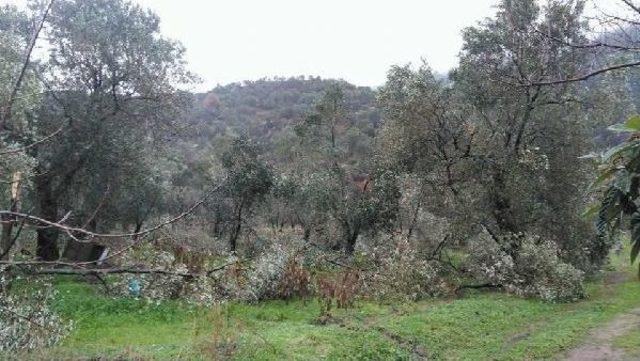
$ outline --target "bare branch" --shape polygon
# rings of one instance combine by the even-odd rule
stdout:
[[[625,45],[614,44],[600,41],[591,42],[591,43],[578,44],[569,42],[559,38],[553,36],[538,29],[534,29],[535,32],[553,41],[566,46],[578,49],[587,49],[606,48],[625,51],[639,51],[640,47],[629,46]]]
[[[624,69],[636,67],[640,66],[640,61],[635,62],[614,65],[599,69],[583,75],[571,78],[555,80],[534,82],[525,85],[529,87],[536,86],[546,86],[564,84],[576,82],[584,81],[593,77],[599,75],[610,72]]]
[[[620,0],[624,3],[634,11],[639,14],[640,14],[640,7],[636,6],[632,1],[628,0]]]
[[[12,249],[15,245],[24,227],[26,221],[24,218],[20,223],[17,231],[13,238],[11,240],[7,247],[1,255],[0,253],[0,259],[4,259],[11,251]]]
[[[8,308],[0,306],[0,310],[1,309],[5,312],[12,314],[14,317],[19,318],[25,320],[30,323],[44,329],[50,329],[50,328],[28,317],[18,313]]]
[[[53,268],[35,269],[27,271],[29,274],[40,275],[96,275],[98,276],[108,274],[157,274],[169,276],[176,276],[186,278],[194,278],[202,276],[209,276],[214,273],[222,270],[237,263],[239,261],[233,261],[199,273],[187,272],[179,272],[158,268],[154,269],[130,267],[114,268],[106,268],[102,269],[98,268]],[[4,264],[15,266],[33,265],[38,262],[29,262],[25,264],[24,262],[1,262]],[[61,262],[61,265],[69,266],[69,264]]]

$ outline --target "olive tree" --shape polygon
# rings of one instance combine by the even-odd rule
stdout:
[[[338,242],[332,246],[343,250],[349,254],[353,253],[358,237],[365,232],[375,232],[381,229],[390,228],[395,219],[399,194],[395,173],[379,164],[371,154],[368,160],[353,164],[347,154],[347,140],[344,131],[344,125],[348,120],[348,110],[345,106],[344,95],[339,85],[327,90],[316,106],[314,111],[295,127],[301,149],[295,173],[299,185],[298,192],[298,205],[306,209],[306,216],[301,216],[305,230],[305,238],[308,238],[311,227],[331,220],[339,231]]]
[[[388,152],[401,167],[415,175],[433,191],[424,195],[432,212],[449,220],[462,240],[468,240],[483,229],[495,235],[530,233],[558,242],[565,256],[581,266],[588,267],[582,258],[593,239],[588,222],[579,217],[585,202],[582,191],[587,182],[590,163],[579,158],[589,151],[588,132],[584,124],[588,123],[589,114],[579,100],[584,98],[586,91],[580,84],[543,85],[538,83],[554,75],[558,77],[579,72],[587,66],[587,50],[548,41],[550,35],[571,42],[584,42],[586,29],[582,20],[582,3],[578,1],[553,1],[542,7],[534,0],[519,1],[504,0],[499,3],[496,16],[464,31],[460,63],[447,80],[438,80],[424,67],[416,71],[406,68],[393,68],[380,96],[385,113],[385,135]]]
[[[245,217],[251,213],[256,203],[264,199],[268,195],[273,184],[273,172],[269,166],[259,158],[257,146],[245,137],[241,137],[234,140],[228,150],[221,155],[221,162],[226,178],[223,193],[223,201],[227,202],[230,214],[228,218],[229,246],[234,253],[237,249],[237,241],[241,233]]]
[[[0,208],[15,212],[20,210],[22,190],[33,170],[33,159],[26,151],[25,146],[32,144],[36,141],[34,132],[30,131],[28,115],[38,103],[40,90],[36,75],[38,69],[31,60],[31,54],[50,9],[50,4],[43,9],[35,5],[27,12],[8,5],[0,7]],[[15,217],[3,214],[0,241],[0,259],[7,257],[17,238],[13,233]]]
[[[122,0],[61,0],[55,2],[49,22],[50,52],[47,62],[47,71],[43,78],[48,90],[42,105],[33,120],[41,134],[48,134],[62,122],[68,123],[68,129],[54,141],[33,150],[33,155],[37,160],[34,182],[38,216],[48,220],[60,220],[63,207],[72,210],[70,221],[79,226],[92,225],[96,229],[100,220],[94,213],[103,207],[100,196],[121,188],[131,172],[146,172],[142,158],[155,154],[150,150],[162,139],[161,135],[171,129],[173,121],[185,104],[174,86],[191,82],[193,78],[185,69],[183,58],[184,50],[181,45],[160,35],[158,16],[136,5]],[[58,259],[58,231],[54,228],[38,229],[37,255],[44,260]]]

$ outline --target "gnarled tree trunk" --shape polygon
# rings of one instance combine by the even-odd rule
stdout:
[[[58,201],[57,196],[53,194],[50,181],[47,177],[36,177],[35,185],[36,193],[39,209],[39,216],[44,219],[54,222],[58,220]],[[37,243],[36,256],[40,259],[46,261],[53,261],[59,259],[58,241],[59,229],[52,227],[44,227],[37,230]]]

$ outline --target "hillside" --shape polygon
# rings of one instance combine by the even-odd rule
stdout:
[[[195,140],[203,146],[217,139],[245,135],[262,146],[264,152],[270,152],[293,135],[293,127],[305,117],[330,86],[339,85],[345,93],[346,111],[347,117],[345,127],[352,128],[353,137],[361,138],[353,141],[367,142],[373,138],[380,123],[380,114],[375,105],[375,93],[371,88],[355,86],[344,81],[301,76],[294,78],[286,78],[264,79],[219,86],[207,93],[194,94],[194,107],[188,120],[197,130]]]

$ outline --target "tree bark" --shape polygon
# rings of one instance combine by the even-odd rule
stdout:
[[[348,255],[352,255],[355,250],[355,246],[360,232],[360,228],[357,224],[351,232],[350,227],[345,228],[345,237],[343,245],[344,252]]]
[[[41,218],[54,222],[58,220],[58,206],[57,197],[53,194],[48,177],[37,177],[35,183],[40,215]],[[37,230],[37,243],[36,256],[42,260],[47,261],[54,261],[59,259],[58,241],[59,231],[56,227],[44,227]]]
[[[493,187],[492,192],[493,212],[498,227],[501,231],[506,232],[517,233],[518,228],[514,220],[514,217],[511,205],[511,201],[507,195],[506,190],[506,185],[503,173],[499,170],[496,170],[493,175]]]
[[[241,230],[242,218],[242,205],[240,205],[237,214],[235,218],[235,223],[233,228],[230,233],[229,241],[230,247],[231,252],[235,252],[237,247],[237,239],[239,236]]]
[[[78,242],[75,240],[69,240],[63,253],[63,258],[69,261],[82,262],[89,262],[98,261],[100,257],[104,252],[106,248],[105,246],[91,242]],[[88,230],[94,232],[98,232],[98,223],[94,216],[86,225]],[[82,237],[82,235],[77,235],[78,239]]]
[[[134,232],[136,235],[133,237],[133,241],[137,241],[139,237],[140,236],[136,234],[138,233],[139,233],[142,228],[143,224],[143,221],[136,221],[135,225]]]
[[[2,255],[1,259],[6,259],[9,255],[10,248],[13,247],[12,233],[16,218],[15,216],[6,216],[2,218],[2,230],[0,240],[0,255]],[[13,174],[11,189],[10,212],[19,212],[20,192],[20,186],[22,175],[20,171]]]

